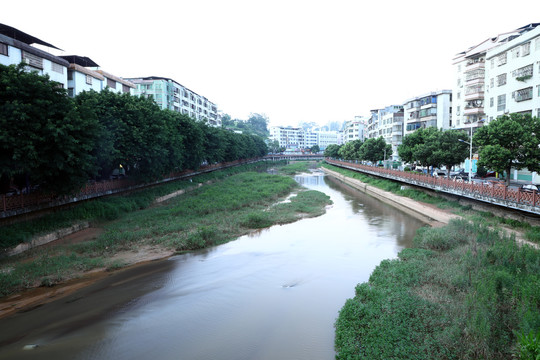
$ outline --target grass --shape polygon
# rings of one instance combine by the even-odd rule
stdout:
[[[117,252],[137,248],[143,245],[159,246],[181,252],[217,245],[234,239],[253,230],[272,225],[292,222],[305,215],[316,216],[323,213],[325,205],[330,203],[329,197],[319,192],[304,190],[290,177],[253,172],[244,172],[221,177],[221,179],[171,199],[159,205],[149,207],[149,200],[141,210],[121,213],[113,221],[102,223],[105,231],[95,240],[82,243],[45,249],[37,248],[31,251],[0,262],[0,295],[6,295],[22,289],[39,285],[51,285],[64,281],[75,273],[85,271],[97,267],[105,267],[110,270],[120,268],[126,264],[108,260]],[[299,191],[288,203],[275,203],[293,191]]]
[[[284,174],[285,175],[293,175],[297,173],[308,172],[310,168],[311,169],[316,168],[320,166],[320,162],[311,161],[299,161],[295,162],[292,162],[284,166],[280,167],[280,173]]]
[[[416,236],[414,248],[401,251],[398,259],[383,261],[372,274],[368,283],[357,285],[355,298],[348,300],[340,312],[336,325],[336,350],[338,359],[508,359],[518,355],[519,351],[533,353],[538,343],[537,333],[540,328],[540,258],[537,250],[527,246],[519,247],[513,239],[503,236],[481,224],[473,224],[465,220],[454,220],[445,228],[422,228]]]
[[[149,207],[156,198],[172,193],[179,190],[192,188],[198,184],[218,180],[237,173],[248,171],[264,171],[269,164],[263,163],[257,163],[228,168],[196,176],[188,180],[180,180],[136,191],[132,193],[94,199],[77,204],[65,209],[47,214],[39,218],[7,225],[3,225],[0,234],[0,249],[7,249],[22,243],[31,241],[33,237],[51,232],[61,228],[68,227],[77,222],[88,221],[94,224],[113,220],[132,212]]]

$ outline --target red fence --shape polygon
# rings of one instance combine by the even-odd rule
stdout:
[[[258,159],[250,159],[202,166],[198,171],[188,170],[170,174],[162,180],[149,184],[140,184],[128,178],[103,181],[88,183],[75,195],[71,196],[58,196],[42,194],[38,192],[29,194],[21,194],[9,196],[4,194],[0,195],[0,218],[3,218],[40,209],[47,208],[88,199],[136,189],[178,179],[233,166],[249,163]]]
[[[498,181],[474,182],[456,181],[456,180],[439,177],[435,177],[425,174],[416,173],[370,166],[347,161],[325,159],[330,164],[396,180],[411,184],[466,197],[503,206],[535,213],[540,213],[540,210],[537,206],[539,201],[539,196],[537,192],[525,192],[518,189],[510,188]]]

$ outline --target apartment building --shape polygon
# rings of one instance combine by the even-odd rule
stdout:
[[[413,132],[420,128],[435,127],[439,129],[449,129],[452,125],[452,90],[441,90],[432,92],[406,100],[403,106],[404,110],[403,131],[404,136]]]
[[[404,112],[403,105],[391,105],[377,111],[378,113],[377,117],[378,121],[378,131],[369,137],[383,137],[387,144],[391,144],[393,153],[391,160],[398,160],[399,157],[397,147],[402,144],[403,134]]]
[[[367,137],[366,124],[368,124],[369,120],[367,117],[359,116],[355,116],[354,120],[348,121],[345,124],[343,131],[343,144],[351,141],[361,139],[359,140],[364,141]]]
[[[128,93],[132,94],[135,88],[134,84],[124,79],[99,69],[99,65],[91,59],[87,57],[74,55],[60,56],[69,63],[67,75],[68,79],[68,95],[73,97],[84,91],[88,91],[93,90],[98,92],[107,89],[114,92],[121,93]]]
[[[337,131],[305,130],[301,127],[281,126],[272,126],[269,130],[269,138],[271,141],[276,140],[279,142],[279,146],[287,149],[288,150],[298,151],[304,149],[308,149],[316,145],[318,145],[321,151],[324,151],[329,144],[339,144],[339,134]]]
[[[495,69],[495,63],[500,59],[493,59],[498,48],[536,27],[537,24],[530,24],[525,26],[487,39],[481,43],[471,47],[465,51],[458,54],[453,60],[453,64],[456,70],[457,77],[453,92],[453,121],[452,128],[461,129],[471,129],[473,133],[477,128],[482,126],[488,120],[487,109],[491,108],[491,104],[486,104],[485,101],[491,102],[491,94],[493,89],[506,84],[506,79],[501,72],[498,77],[489,76],[491,78],[486,78],[486,57],[488,52],[492,54],[489,60],[489,70]],[[500,62],[504,61],[501,54]],[[501,108],[506,105],[501,103]],[[503,96],[499,99],[503,102]],[[492,61],[494,68],[491,68]],[[494,102],[498,99],[494,97]],[[489,90],[490,94],[486,95]]]
[[[520,36],[513,38],[501,45],[486,52],[486,69],[485,73],[486,89],[486,100],[485,111],[488,122],[504,114],[513,113],[527,113],[533,116],[540,117],[540,28],[539,24],[532,24],[521,29]]]
[[[57,47],[12,27],[0,23],[0,64],[8,66],[20,64],[21,62],[26,64],[28,70],[37,72],[41,75],[48,75],[50,80],[60,84],[63,88],[67,88],[67,70],[69,63],[63,59],[38,48],[32,45],[38,45],[59,50]]]
[[[153,99],[158,106],[163,109],[167,109],[185,114],[196,120],[205,121],[211,126],[221,126],[221,117],[218,115],[217,106],[205,97],[198,94],[170,78],[152,76],[150,77],[132,78],[126,79],[135,84],[134,95],[143,96]]]

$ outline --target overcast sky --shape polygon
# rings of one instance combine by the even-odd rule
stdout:
[[[322,125],[332,121],[351,120],[356,115],[368,116],[370,110],[404,102],[408,99],[434,90],[451,89],[454,82],[452,60],[456,54],[490,37],[540,20],[540,1],[463,0],[445,1],[424,0],[396,1],[372,0],[335,0],[329,1],[307,0],[203,0],[103,1],[7,0],[2,3],[0,22],[35,36],[64,50],[60,55],[78,55],[91,57],[105,71],[121,77],[158,76],[171,78],[215,103],[219,109],[235,118],[247,119],[250,113],[262,113],[269,117],[271,125],[297,125],[300,121],[315,122]]]

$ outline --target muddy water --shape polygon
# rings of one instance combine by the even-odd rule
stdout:
[[[336,180],[319,174],[295,177],[304,186],[328,193],[334,203],[323,216],[269,229],[205,251],[183,255],[116,273],[70,296],[0,321],[0,359],[9,359],[311,359],[333,359],[334,321],[346,299],[353,296],[356,283],[367,281],[374,267],[383,259],[394,258],[401,249],[409,245],[420,222],[368,196],[362,195]]]

